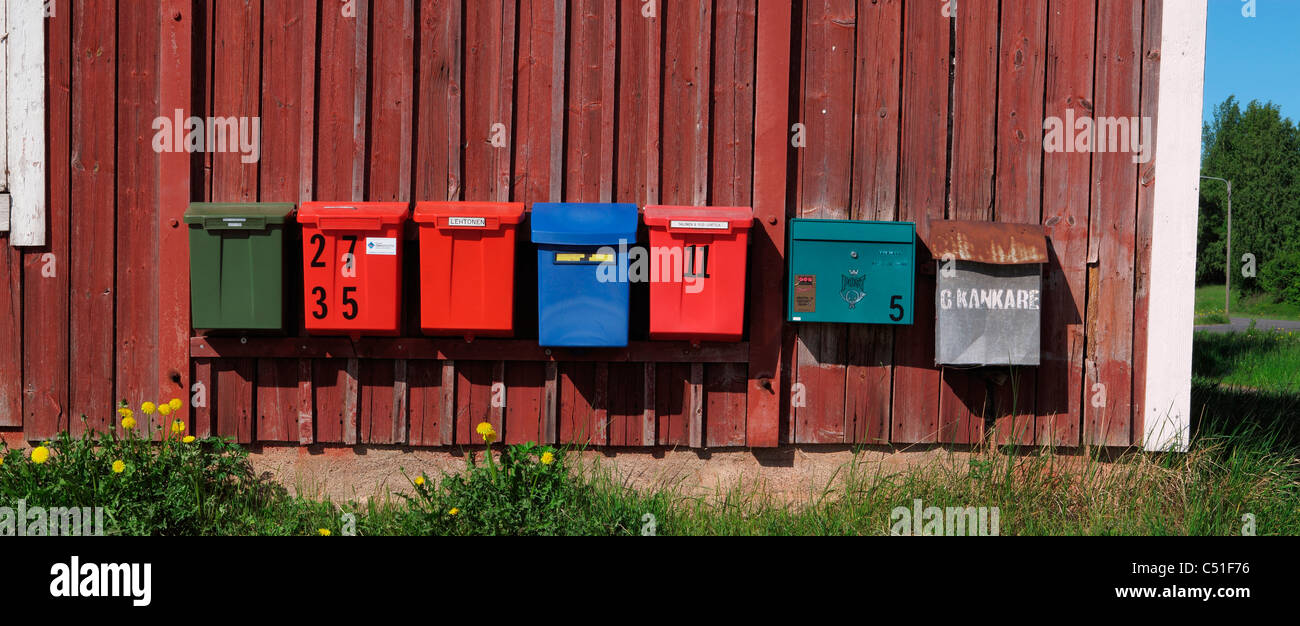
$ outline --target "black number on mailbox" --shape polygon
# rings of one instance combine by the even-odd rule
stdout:
[[[353,256],[355,253],[355,248],[357,243],[358,237],[354,235],[344,236],[342,238],[349,243],[348,254]]]
[[[321,259],[324,252],[325,244],[325,238],[320,234],[313,234],[309,240],[311,244],[317,246],[317,250],[310,264],[310,267],[315,268],[323,268],[327,266]]]
[[[356,300],[350,297],[352,293],[356,293],[357,287],[343,287],[343,305],[350,307],[350,311],[345,311],[343,315],[345,319],[352,320],[356,319],[358,315],[358,304]]]
[[[903,307],[899,302],[903,296],[899,295],[894,295],[891,299],[890,309],[897,312],[890,314],[890,319],[894,321],[900,321],[904,318],[905,312]]]
[[[319,306],[319,311],[315,311],[311,314],[318,320],[323,319],[327,316],[328,312],[326,301],[327,294],[325,288],[317,286],[313,288],[312,293],[318,297],[316,304]]]

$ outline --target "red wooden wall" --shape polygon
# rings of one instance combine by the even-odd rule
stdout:
[[[473,443],[476,422],[492,421],[507,441],[711,447],[870,443],[972,443],[984,438],[1026,444],[1130,446],[1139,438],[1146,327],[1152,168],[1123,153],[1044,153],[1041,140],[1044,116],[1154,116],[1162,0],[1074,0],[962,1],[953,16],[944,0],[160,0],[145,2],[68,0],[48,22],[49,246],[43,249],[0,248],[0,424],[37,441],[66,428],[107,425],[114,401],[202,396],[189,417],[194,433],[232,435],[241,441],[434,446]],[[619,351],[544,351],[536,346],[530,254],[520,254],[519,338],[512,341],[421,339],[415,310],[417,241],[410,238],[404,339],[315,339],[293,327],[287,337],[193,337],[188,323],[187,238],[179,219],[188,201],[304,201],[309,199],[583,201],[756,206],[746,342],[697,346],[644,341],[646,294],[634,288],[633,345]],[[927,220],[948,218],[1043,223],[1050,236],[1052,261],[1045,273],[1043,365],[994,376],[933,366],[933,264],[922,259],[914,327],[782,324],[784,223],[789,216],[916,221],[923,239]],[[238,153],[157,153],[152,146],[156,116],[258,116],[262,130],[260,161],[243,164]],[[489,141],[497,123],[509,139],[504,149]]]

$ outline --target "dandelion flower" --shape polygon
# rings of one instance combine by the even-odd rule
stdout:
[[[141,406],[141,411],[147,415],[154,412],[156,407],[154,403],[145,401]]]
[[[551,464],[554,460],[554,454],[549,451],[545,451],[541,456],[541,462],[543,465],[547,465]]]
[[[132,429],[136,426],[137,422],[133,417],[127,416],[122,419],[121,422],[122,427],[127,430]]]
[[[423,475],[417,476],[414,480],[414,484],[418,486],[424,485],[426,481],[425,477]]]
[[[50,453],[48,448],[44,446],[39,446],[32,450],[31,457],[32,462],[39,464],[43,464],[48,460]]]
[[[476,432],[481,435],[485,442],[490,443],[496,439],[497,433],[491,424],[487,422],[482,422],[476,427]]]
[[[181,440],[185,443],[193,443],[196,439],[195,437],[191,435],[192,436],[186,436]]]
[[[173,434],[180,434],[184,432],[186,428],[185,422],[181,420],[174,420],[171,425],[170,429]]]
[[[127,407],[121,407],[118,409],[118,413],[121,417],[126,418],[133,417],[133,410]]]
[[[157,407],[157,410],[160,415],[165,416],[169,415],[172,410],[169,404],[162,404]]]
[[[329,536],[332,534],[331,533],[330,529],[324,528],[319,528],[318,532],[320,536]]]
[[[182,409],[183,405],[182,401],[177,398],[172,398],[168,404],[173,411],[178,411]]]
[[[457,508],[453,507],[453,508],[449,510],[448,515],[453,516],[457,516],[461,509]]]
[[[112,472],[118,474],[122,473],[125,469],[125,463],[121,460],[117,460],[112,463]]]

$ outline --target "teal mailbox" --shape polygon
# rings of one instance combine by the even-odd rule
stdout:
[[[915,279],[915,224],[910,222],[889,222],[846,220],[793,219],[789,225],[789,271],[787,320],[797,322],[887,324],[912,325]]]

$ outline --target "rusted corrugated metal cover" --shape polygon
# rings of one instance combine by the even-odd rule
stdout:
[[[948,254],[957,260],[999,265],[1048,263],[1048,256],[1045,231],[1041,225],[955,220],[943,220],[929,222],[929,233],[925,242],[934,259],[942,259]]]

